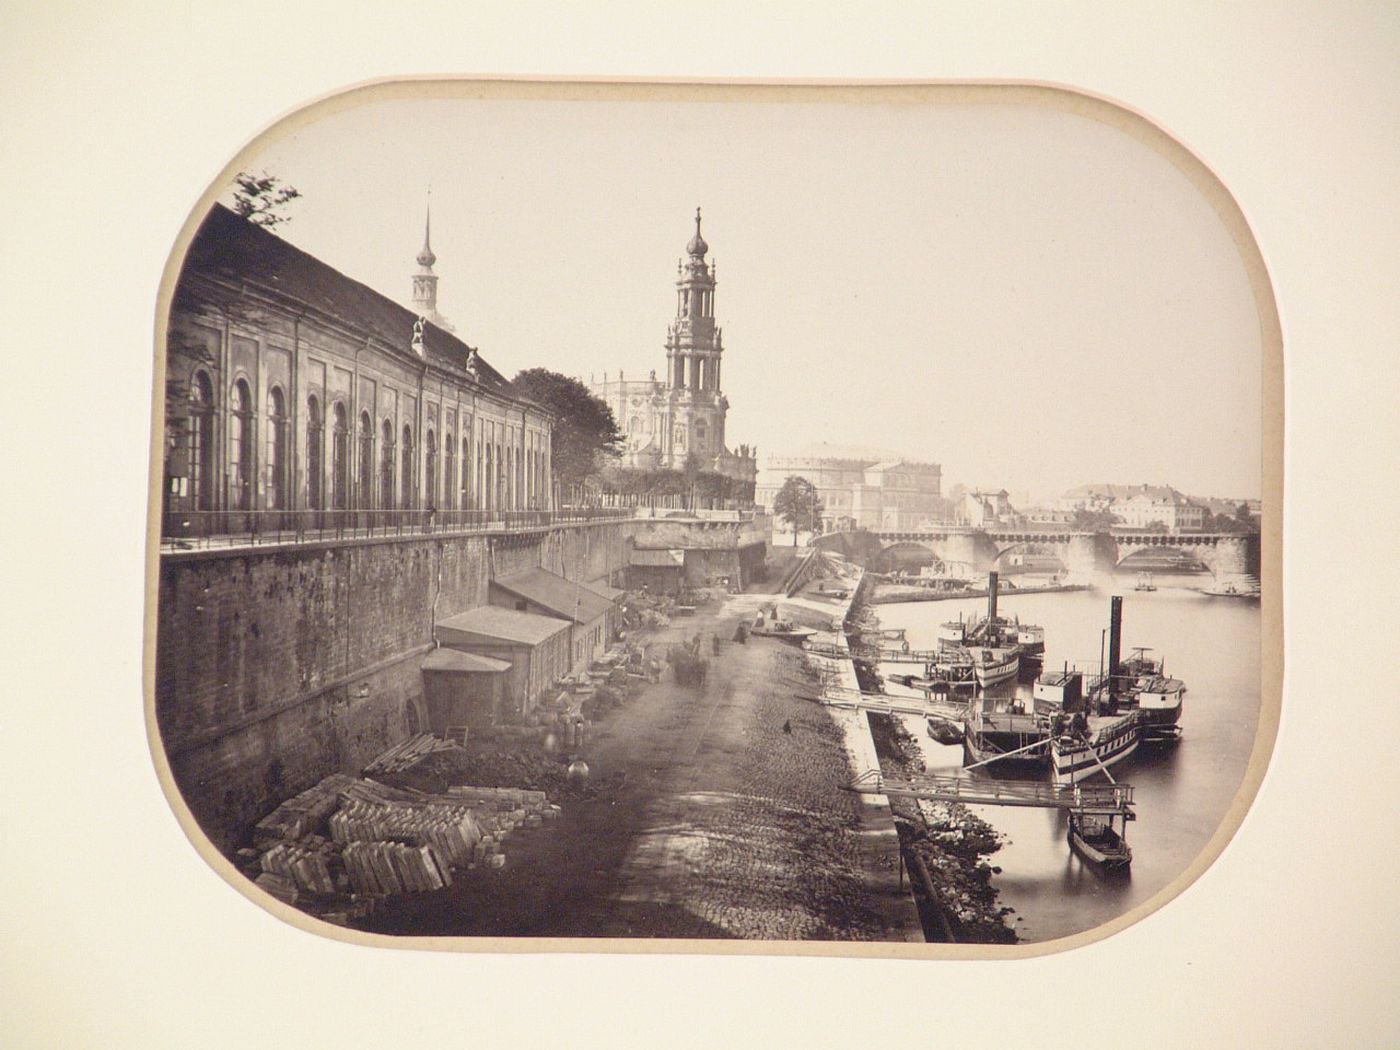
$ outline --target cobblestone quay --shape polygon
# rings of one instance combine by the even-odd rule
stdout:
[[[682,688],[669,679],[648,687],[597,727],[585,754],[600,790],[593,799],[565,801],[558,825],[513,837],[502,871],[477,872],[442,893],[395,901],[368,921],[374,931],[418,934],[903,940],[906,932],[892,928],[861,875],[858,796],[841,788],[852,776],[841,732],[825,709],[795,696],[812,688],[798,651],[779,641],[753,638],[745,646],[731,641],[739,621],[751,618],[761,597],[744,595],[685,619],[653,640],[660,646],[699,634],[722,639],[704,687]]]

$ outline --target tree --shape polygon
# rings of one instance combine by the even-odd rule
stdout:
[[[265,227],[271,227],[289,221],[290,217],[278,211],[288,203],[301,197],[300,192],[290,185],[285,185],[278,177],[269,175],[265,171],[256,176],[245,171],[235,175],[234,209],[237,214],[255,224]]]
[[[776,514],[792,526],[795,546],[797,545],[797,534],[802,526],[806,526],[814,535],[820,532],[822,514],[825,508],[814,485],[803,477],[794,475],[788,477],[774,499],[773,508]]]
[[[580,484],[620,454],[622,437],[610,408],[603,400],[592,395],[578,379],[541,368],[520,371],[512,381],[519,394],[547,409],[555,416],[551,439],[551,458],[554,477],[566,487]]]
[[[1070,521],[1072,528],[1082,531],[1104,531],[1118,524],[1123,524],[1121,518],[1107,510],[1091,510],[1087,508],[1081,508],[1074,511]]]

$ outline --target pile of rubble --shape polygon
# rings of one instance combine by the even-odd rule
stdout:
[[[518,787],[476,786],[462,779],[435,793],[336,773],[287,801],[255,826],[253,847],[239,850],[236,858],[257,885],[284,902],[340,923],[369,911],[377,899],[397,894],[435,891],[451,885],[454,873],[484,865],[503,867],[502,841],[515,827],[534,827],[558,817],[559,807],[550,803],[545,791]],[[431,761],[438,766],[455,755],[460,766],[464,750],[435,739],[412,738],[379,756],[367,768],[410,779],[416,764]]]

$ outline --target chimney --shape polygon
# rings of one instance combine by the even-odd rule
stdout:
[[[997,615],[998,582],[999,574],[994,571],[988,572],[988,593],[987,616],[989,620],[995,619]]]
[[[1120,672],[1121,638],[1122,628],[1122,596],[1111,596],[1108,657],[1109,691],[1110,697],[1116,697],[1117,691],[1115,683],[1116,677]]]

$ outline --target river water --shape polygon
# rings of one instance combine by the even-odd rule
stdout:
[[[1003,869],[995,879],[1003,904],[1015,908],[1017,934],[1025,941],[1046,941],[1100,926],[1156,894],[1193,862],[1216,831],[1240,785],[1254,741],[1260,705],[1260,612],[1258,603],[1206,596],[1199,589],[1209,576],[1158,576],[1156,592],[1134,592],[1134,576],[1106,579],[1092,591],[999,596],[999,613],[1045,627],[1047,669],[1069,664],[1092,670],[1099,666],[1102,632],[1109,622],[1109,594],[1123,594],[1123,655],[1136,646],[1149,647],[1165,661],[1165,672],[1186,682],[1180,742],[1147,746],[1111,767],[1117,781],[1134,785],[1137,820],[1127,827],[1134,860],[1128,873],[1105,874],[1067,847],[1067,818],[1061,811],[987,806],[969,807],[1004,834],[1007,842],[988,862]],[[874,606],[883,627],[905,627],[912,648],[935,648],[938,624],[986,611],[985,598]],[[924,735],[921,740],[930,772],[956,772],[962,765],[962,746],[941,746]],[[1030,679],[1002,684],[996,690],[1030,697]],[[909,692],[887,681],[889,693]]]

